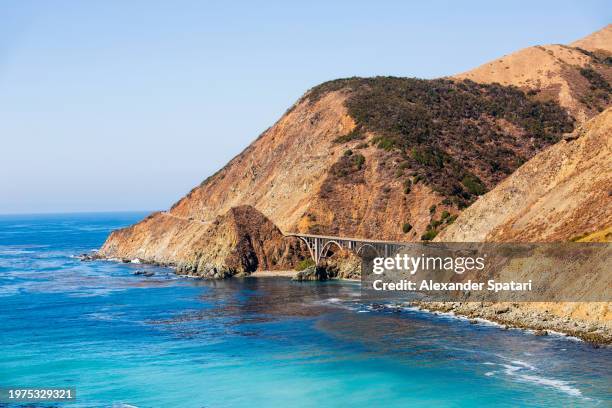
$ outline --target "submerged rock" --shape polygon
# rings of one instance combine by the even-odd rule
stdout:
[[[79,255],[76,255],[75,258],[76,258],[83,262],[88,261],[92,261],[102,259],[102,257],[96,252],[92,253],[83,253]]]
[[[151,271],[139,270],[136,271],[132,274],[135,275],[141,275],[146,277],[150,277],[155,275],[155,273]]]

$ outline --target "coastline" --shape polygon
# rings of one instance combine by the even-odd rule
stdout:
[[[547,311],[530,308],[528,304],[509,303],[445,302],[422,302],[410,302],[410,305],[424,311],[436,314],[443,313],[465,318],[475,322],[482,320],[498,325],[503,329],[519,329],[531,332],[538,336],[545,336],[551,334],[556,334],[579,339],[597,346],[612,346],[612,327],[607,323],[585,321],[568,317],[561,317]]]
[[[595,347],[612,345],[612,324],[608,322],[600,322],[590,321],[554,314],[545,309],[541,310],[518,303],[450,302],[432,302],[414,301],[409,303],[412,307],[434,314],[444,313],[468,319],[475,322],[481,320],[498,325],[504,330],[511,329],[519,329],[530,332],[538,336],[544,336],[554,334],[571,337],[590,343]],[[174,265],[148,261],[138,258],[130,259],[110,258],[97,255],[89,256],[83,254],[75,256],[83,261],[100,260],[123,263],[147,264],[171,268],[178,276],[195,279],[207,279],[197,275],[179,273]],[[294,270],[263,270],[242,276],[235,276],[246,278],[295,278],[299,272]],[[331,279],[354,283],[362,281],[357,279],[337,277]]]
[[[410,302],[410,306],[415,307],[422,311],[437,315],[441,313],[467,319],[474,323],[482,321],[499,326],[501,330],[518,329],[540,336],[555,335],[587,342],[596,347],[612,345],[612,327],[608,324],[597,322],[590,322],[568,317],[561,317],[545,310],[532,309],[516,303],[489,303],[471,302],[467,303],[455,302]],[[295,277],[299,271],[257,271],[248,276],[257,278],[280,277]],[[360,279],[332,278],[336,280],[354,283],[362,281]]]

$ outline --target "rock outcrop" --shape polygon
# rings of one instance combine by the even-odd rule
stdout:
[[[100,250],[101,255],[125,258],[136,258],[163,264],[175,265],[178,272],[200,277],[223,278],[228,276],[249,274],[259,269],[268,270],[281,270],[292,269],[296,263],[307,255],[299,240],[284,236],[272,222],[251,206],[239,206],[232,208],[225,214],[208,223],[185,219],[165,213],[156,213],[132,227],[114,231]]]

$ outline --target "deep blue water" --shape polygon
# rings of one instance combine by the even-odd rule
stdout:
[[[281,278],[251,278],[214,282],[181,278],[164,268],[106,262],[82,262],[70,256],[99,247],[110,231],[144,217],[138,213],[0,216],[0,386],[41,387],[76,387],[78,401],[68,406],[91,407],[125,406],[150,407],[290,407],[501,406],[612,406],[612,349],[596,349],[585,343],[557,336],[539,337],[517,330],[503,331],[492,325],[474,324],[448,316],[436,316],[405,308],[379,307],[359,301],[359,285],[346,283],[299,283]],[[151,277],[133,276],[135,269],[151,269],[157,274]]]

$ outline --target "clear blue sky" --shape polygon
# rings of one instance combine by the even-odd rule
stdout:
[[[0,213],[10,213],[164,209],[225,163],[274,122],[304,91],[322,81],[347,76],[397,75],[431,78],[460,72],[520,48],[536,44],[571,42],[611,22],[611,6],[605,1],[542,1],[514,2],[474,1],[460,5],[450,2],[367,1],[236,2],[220,1],[14,1],[4,1],[0,6]]]

